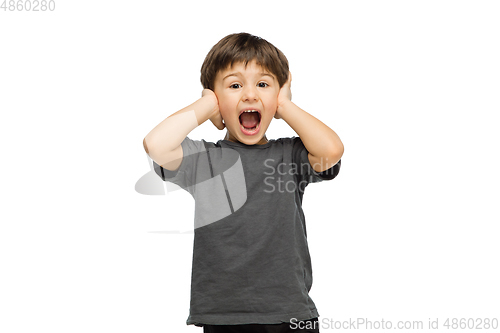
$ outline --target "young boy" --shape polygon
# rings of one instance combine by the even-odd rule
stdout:
[[[191,105],[171,115],[154,128],[143,140],[145,150],[154,162],[155,170],[162,179],[175,183],[190,192],[195,199],[195,223],[190,312],[186,323],[204,327],[204,332],[319,332],[316,307],[308,293],[312,284],[311,262],[307,244],[304,214],[301,203],[305,186],[309,183],[332,179],[338,174],[344,149],[341,141],[335,132],[316,118],[296,106],[291,100],[291,76],[286,58],[282,52],[264,39],[245,33],[228,35],[218,42],[208,54],[201,69],[202,97]],[[209,119],[220,130],[226,129],[225,138],[215,143],[191,140],[187,136],[191,131]],[[283,119],[299,136],[269,141],[264,134],[273,118]]]

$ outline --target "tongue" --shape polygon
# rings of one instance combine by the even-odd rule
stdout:
[[[245,112],[240,115],[240,123],[246,128],[252,128],[257,126],[259,122],[259,116],[258,112]]]

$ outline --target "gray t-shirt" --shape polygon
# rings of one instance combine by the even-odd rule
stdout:
[[[178,170],[173,172],[159,167],[155,162],[155,170],[162,179],[176,184],[191,193],[195,200],[195,220],[190,312],[187,324],[235,325],[240,324],[273,324],[288,322],[293,318],[304,320],[320,316],[308,293],[312,284],[312,272],[302,202],[303,192],[306,184],[332,179],[339,173],[340,161],[330,169],[320,173],[314,171],[309,163],[307,151],[299,137],[271,140],[263,145],[249,145],[223,140],[213,143],[186,138],[182,143],[184,157]]]

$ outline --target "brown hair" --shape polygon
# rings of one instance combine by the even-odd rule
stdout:
[[[265,69],[275,75],[281,88],[288,79],[289,71],[288,61],[284,54],[276,47],[264,39],[247,33],[237,33],[231,34],[225,37],[212,47],[205,59],[201,69],[201,81],[203,88],[214,90],[214,84],[216,76],[218,72],[232,66],[236,63],[242,62],[246,66],[250,61],[254,60]]]

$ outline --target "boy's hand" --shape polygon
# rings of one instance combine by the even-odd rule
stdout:
[[[282,119],[280,112],[282,107],[286,102],[291,101],[292,96],[291,91],[291,82],[292,78],[291,73],[290,71],[289,74],[287,82],[282,86],[278,95],[278,104],[276,112],[274,118],[278,119]]]
[[[214,103],[214,110],[209,119],[219,130],[221,130],[225,128],[225,123],[224,125],[223,120],[220,113],[218,104],[218,100],[215,94],[212,90],[208,89],[204,89],[202,92],[202,98],[205,97],[208,99],[211,99],[211,102]]]

